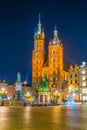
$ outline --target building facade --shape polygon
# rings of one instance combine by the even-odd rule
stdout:
[[[75,95],[74,99],[75,97],[75,100],[79,100],[79,93],[80,89],[79,84],[79,65],[78,67],[76,63],[73,67],[71,64],[68,70],[68,88],[69,92],[68,90],[69,94],[71,94],[71,98],[73,94],[74,95]]]
[[[40,20],[40,16],[39,19],[38,27],[35,33],[34,38],[34,48],[32,52],[32,87],[33,87],[37,89],[38,89],[40,85],[43,78],[45,78],[47,80],[48,86],[50,91],[52,92],[59,91],[57,92],[61,95],[65,92],[64,89],[66,85],[67,82],[65,81],[68,81],[68,72],[64,70],[63,55],[63,46],[61,41],[58,36],[58,32],[55,26],[54,35],[54,36],[52,40],[50,40],[48,47],[48,56],[46,56],[45,49],[45,37],[44,28],[43,30]],[[53,94],[52,95],[53,97]]]
[[[81,66],[80,64],[79,71],[79,79],[80,93],[80,99],[82,102],[86,101],[87,103],[87,62],[83,62]]]
[[[68,81],[69,91],[77,91],[79,88],[79,73],[78,75],[79,66],[75,65],[75,66],[70,65],[70,66],[68,70]]]

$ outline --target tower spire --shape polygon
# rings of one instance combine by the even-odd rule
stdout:
[[[55,30],[58,30],[56,28],[56,24],[55,26]]]
[[[41,24],[40,19],[40,12],[39,15],[39,24]]]
[[[57,38],[58,36],[58,32],[55,24],[54,36],[55,37]]]
[[[53,44],[56,45],[58,45],[59,41],[58,34],[58,32],[55,24],[54,35]]]
[[[39,12],[39,17],[38,28],[37,33],[40,34],[41,34],[41,23],[40,18],[40,14]]]

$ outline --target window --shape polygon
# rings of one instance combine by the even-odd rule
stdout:
[[[53,64],[53,68],[55,68],[55,64]]]
[[[38,70],[38,67],[36,67],[36,70]]]
[[[43,95],[40,95],[40,102],[43,102]]]
[[[71,79],[70,84],[72,84],[72,80]]]
[[[82,93],[87,93],[87,89],[82,89]]]
[[[56,80],[57,82],[57,78],[56,76]]]
[[[57,59],[53,58],[53,62],[57,61],[55,60]]]
[[[72,84],[72,80],[71,79],[70,84]]]
[[[53,80],[51,76],[50,80],[52,81]]]
[[[52,53],[53,55],[56,54],[55,50],[52,50]]]
[[[53,78],[53,81],[55,81],[55,78]]]
[[[77,77],[77,74],[75,74],[75,77]]]
[[[72,75],[70,75],[70,78],[72,78]]]
[[[75,80],[75,83],[77,83],[77,80]]]
[[[56,71],[53,71],[53,75],[56,75]]]
[[[47,104],[47,95],[45,95],[45,101]]]
[[[86,86],[86,82],[82,82],[82,86]]]
[[[48,79],[48,72],[45,70],[43,74],[43,77],[46,79]]]
[[[83,96],[83,100],[87,100],[87,96]]]
[[[38,64],[38,61],[36,61],[36,64]]]
[[[54,83],[52,86],[52,88],[56,88],[58,86]]]
[[[36,82],[38,82],[38,79],[36,77]]]
[[[84,70],[82,70],[82,74],[85,74],[87,72]]]
[[[82,80],[86,80],[86,76],[82,76]]]

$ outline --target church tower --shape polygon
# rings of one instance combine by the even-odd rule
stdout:
[[[36,88],[38,88],[41,83],[42,77],[42,68],[45,58],[45,38],[44,29],[42,27],[40,19],[40,15],[39,14],[39,19],[38,26],[35,32],[34,39],[34,48],[32,52],[32,86]]]
[[[48,48],[48,64],[50,68],[49,77],[49,86],[50,88],[54,87],[58,87],[58,81],[64,80],[63,79],[63,47],[61,42],[58,37],[58,32],[56,28],[56,26],[54,32],[54,36],[53,40],[50,40]]]

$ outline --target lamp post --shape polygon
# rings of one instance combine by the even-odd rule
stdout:
[[[2,99],[2,105],[4,105],[4,98],[7,98],[7,92],[5,88],[6,87],[2,87],[1,89]]]
[[[55,90],[54,95],[55,103],[59,102],[58,101],[59,95],[58,90]]]
[[[1,90],[2,92],[2,99],[6,98],[7,96],[7,92],[5,88],[3,86]]]

